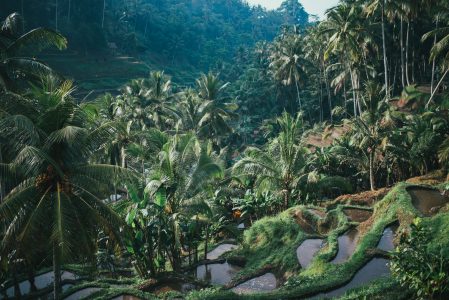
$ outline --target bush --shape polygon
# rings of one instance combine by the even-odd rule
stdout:
[[[391,269],[393,275],[400,283],[404,287],[411,289],[417,299],[432,299],[439,298],[449,291],[449,260],[443,256],[442,247],[438,253],[429,251],[428,245],[431,240],[430,232],[422,223],[421,219],[417,218],[411,225],[411,230],[409,234],[402,236],[400,244],[392,256]]]

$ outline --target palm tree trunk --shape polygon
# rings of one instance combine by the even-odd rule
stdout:
[[[409,63],[409,43],[410,27],[410,23],[408,20],[407,25],[406,42],[405,56],[406,56],[405,68],[406,72],[405,71],[407,85],[410,85],[409,70],[408,71]]]
[[[323,122],[323,117],[324,113],[323,108],[323,77],[325,77],[321,74],[323,74],[321,68],[320,69],[320,122]]]
[[[295,78],[295,83],[297,94],[297,98],[300,112],[301,110],[302,112],[302,105],[300,97],[300,94],[298,82]]]
[[[375,191],[375,183],[374,172],[374,168],[375,152],[373,148],[369,154],[369,167],[370,185],[371,191]]]
[[[434,57],[432,64],[432,68],[431,83],[431,93],[433,93],[434,83],[435,77],[436,61]],[[436,25],[436,29],[438,29],[439,17],[440,16],[437,16]],[[433,46],[435,46],[437,41],[437,37],[435,34],[434,39]]]
[[[354,75],[352,69],[350,69],[351,83],[352,87],[353,99],[353,103],[354,117],[357,117],[357,104],[358,100],[356,94],[355,80]]]
[[[55,0],[55,26],[57,32],[58,30],[58,0]]]
[[[328,76],[326,68],[326,66],[324,66],[324,77],[328,98],[328,103],[330,115],[330,119],[331,123],[333,123],[333,119],[332,110],[333,110],[331,94],[329,80],[328,81]]]
[[[382,11],[381,15],[382,21],[381,19],[382,31],[382,35],[383,53],[384,69],[385,87],[386,99],[388,102],[389,98],[389,92],[388,73],[388,66],[387,59],[386,46],[385,27],[385,21],[384,0],[382,2]]]
[[[71,15],[71,0],[69,0],[68,5],[68,13],[67,22],[70,23]]]
[[[449,71],[449,66],[438,83],[435,89],[431,95],[431,96],[426,105],[426,108],[428,108],[428,107],[432,101],[434,97],[440,86],[444,80]]]
[[[22,25],[22,31],[24,34],[25,30],[25,23],[24,8],[24,0],[21,0],[21,9]]]
[[[126,153],[125,148],[123,145],[121,148],[121,166],[122,168],[126,168]]]
[[[14,293],[14,298],[17,299],[21,299],[21,292],[19,283],[17,277],[17,271],[14,261],[13,264],[13,275]]]
[[[55,241],[53,244],[53,261],[54,281],[54,287],[53,291],[54,297],[55,300],[59,300],[60,296],[61,288],[61,278],[60,259],[60,255],[59,251],[60,251],[59,247]]]
[[[207,224],[206,227],[206,236],[205,241],[204,256],[204,260],[207,260],[208,245],[209,233],[209,224]]]
[[[405,66],[404,47],[404,43],[403,24],[403,18],[401,15],[400,24],[400,36],[401,60],[401,74],[402,88],[405,88]]]
[[[100,27],[104,28],[105,15],[106,1],[107,0],[103,0],[103,5],[102,20],[102,26]]]
[[[30,292],[33,293],[37,291],[38,290],[35,284],[35,274],[34,270],[30,268],[28,271],[27,276],[28,274],[28,280],[30,284]]]
[[[288,209],[290,200],[290,191],[287,189],[285,189],[284,192],[284,209]]]

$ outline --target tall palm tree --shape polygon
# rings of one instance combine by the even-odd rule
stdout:
[[[230,121],[238,118],[238,116],[235,112],[238,108],[237,104],[225,101],[230,100],[223,95],[223,91],[230,83],[222,84],[218,76],[211,73],[206,74],[202,74],[201,76],[197,81],[197,85],[199,101],[191,98],[190,107],[191,109],[196,101],[196,107],[192,110],[196,112],[196,117],[192,118],[197,120],[196,129],[199,137],[209,139],[218,145],[220,144],[221,138],[233,131],[229,123]]]
[[[138,120],[142,129],[144,129],[149,125],[153,125],[162,130],[166,128],[166,124],[171,119],[177,119],[178,117],[176,112],[172,107],[172,90],[170,78],[163,73],[165,72],[155,71],[150,73],[149,78],[137,79],[130,81],[123,89],[123,101],[127,103],[127,108],[123,111],[128,117],[128,119]]]
[[[60,264],[76,257],[93,257],[97,230],[101,228],[116,242],[120,242],[119,227],[122,223],[121,219],[102,201],[107,195],[112,180],[120,174],[125,174],[120,168],[92,163],[90,159],[95,151],[101,147],[114,128],[106,124],[96,128],[89,117],[73,100],[70,94],[73,90],[70,82],[59,83],[50,78],[39,88],[35,87],[27,99],[4,93],[0,104],[2,115],[0,123],[0,136],[3,141],[8,141],[6,147],[12,160],[2,163],[2,178],[9,175],[16,179],[15,185],[9,190],[0,207],[0,217],[8,223],[0,248],[3,254],[19,249],[30,262],[39,250],[53,251],[53,268],[55,273],[54,290],[54,298],[58,300],[61,289],[60,282]]]
[[[374,191],[376,187],[375,182],[375,172],[376,160],[379,155],[378,151],[382,143],[385,143],[386,134],[386,130],[392,123],[392,119],[385,114],[388,106],[379,96],[381,88],[376,82],[372,81],[365,82],[364,95],[364,100],[365,112],[358,118],[352,119],[351,123],[353,127],[353,133],[350,140],[365,154],[368,159],[369,165],[369,170],[370,188]]]
[[[31,53],[34,55],[50,46],[54,46],[61,50],[66,48],[67,44],[67,40],[60,34],[52,30],[43,28],[38,28],[22,34],[20,32],[22,22],[20,14],[14,13],[7,17],[1,24],[0,29],[0,89],[16,90],[20,87],[18,82],[14,78],[18,78],[37,81],[42,74],[52,74],[51,69],[45,64],[33,58],[26,56]]]
[[[303,110],[300,94],[300,85],[305,76],[305,67],[306,61],[304,58],[303,47],[304,42],[300,35],[296,32],[292,33],[286,33],[281,36],[280,40],[276,41],[274,44],[270,58],[271,61],[270,66],[273,72],[275,79],[280,81],[283,85],[288,86],[294,85],[296,87],[296,91],[299,110]]]
[[[277,121],[281,129],[277,138],[273,139],[266,149],[261,149],[253,147],[249,147],[245,152],[244,157],[233,166],[233,174],[238,178],[255,178],[255,187],[260,191],[277,191],[284,199],[284,208],[288,208],[294,190],[298,191],[299,183],[307,174],[305,173],[306,161],[306,150],[300,143],[300,134],[302,123],[300,113],[295,118],[285,112]]]
[[[436,93],[443,82],[446,76],[449,72],[449,28],[447,25],[446,27],[442,27],[431,31],[425,34],[422,38],[423,42],[424,41],[433,36],[437,37],[438,41],[434,44],[431,50],[430,57],[431,61],[435,59],[441,59],[442,67],[444,72],[440,80],[435,88],[432,93],[426,105],[427,108],[434,98]]]
[[[170,254],[169,258],[174,270],[179,270],[180,266],[181,233],[180,226],[185,215],[183,212],[184,208],[191,202],[203,197],[203,194],[207,186],[215,179],[222,176],[222,167],[214,161],[210,148],[205,144],[200,142],[195,135],[189,133],[182,135],[175,135],[164,145],[159,155],[158,162],[150,172],[148,179],[148,183],[145,190],[148,194],[150,198],[163,204],[165,211],[168,215],[170,229],[172,233],[169,252]]]
[[[360,73],[358,69],[362,64],[366,64],[363,60],[366,53],[366,46],[364,34],[366,34],[365,28],[361,26],[359,16],[361,12],[361,8],[357,4],[353,5],[347,3],[343,3],[328,11],[326,20],[319,24],[320,35],[330,36],[325,54],[325,59],[328,59],[332,53],[337,54],[340,60],[340,65],[344,67],[345,73],[349,73],[352,87],[354,106],[354,115],[356,116],[361,113],[360,96]]]

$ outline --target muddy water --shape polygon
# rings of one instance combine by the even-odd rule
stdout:
[[[208,281],[213,284],[218,285],[224,285],[230,282],[235,274],[241,270],[241,268],[237,266],[231,265],[226,262],[221,264],[217,264],[201,265],[197,267],[196,272],[196,277],[201,280]]]
[[[217,259],[223,254],[237,248],[239,246],[232,244],[221,244],[211,251],[207,253],[207,259],[208,259],[212,260]]]
[[[92,288],[88,288],[82,289],[70,295],[63,300],[76,300],[84,298],[96,292],[101,290],[101,288],[100,288],[90,287]]]
[[[381,238],[377,246],[377,248],[378,248],[385,251],[391,251],[395,249],[394,242],[393,244],[395,234],[398,228],[397,224],[390,226],[385,229]]]
[[[449,197],[442,195],[439,191],[430,189],[418,188],[410,188],[407,190],[411,196],[413,205],[425,216],[431,216],[437,213],[439,209],[449,202]]]
[[[383,276],[389,276],[390,272],[389,268],[387,264],[388,260],[381,258],[374,258],[366,264],[363,268],[359,270],[351,281],[347,284],[339,288],[329,291],[330,292],[321,293],[309,299],[318,299],[335,297],[343,295],[347,290],[351,289],[365,285],[371,281],[375,279],[379,278]]]
[[[372,211],[364,210],[360,209],[346,208],[348,209],[344,209],[343,211],[348,218],[352,221],[355,222],[360,222],[358,223],[364,222],[370,218],[372,214]]]
[[[232,289],[232,291],[238,294],[248,294],[253,293],[268,292],[275,289],[277,286],[277,281],[275,275],[271,273],[268,273],[258,277],[250,280],[239,285]]]
[[[54,274],[52,271],[36,276],[35,279],[35,284],[37,288],[38,289],[42,289],[47,287],[48,286],[53,284],[54,280]],[[29,294],[30,292],[31,287],[30,283],[27,279],[26,281],[22,281],[19,285],[21,292],[22,295]],[[67,271],[63,271],[61,276],[61,280],[75,280],[76,278],[75,274],[72,273]],[[14,288],[13,286],[7,289],[7,293],[8,297],[13,297],[14,295]]]
[[[298,260],[302,268],[307,268],[315,255],[321,248],[323,245],[323,240],[321,239],[306,239],[297,249],[297,254]]]
[[[335,264],[338,263],[342,263],[349,259],[354,252],[357,245],[357,241],[358,239],[359,233],[357,229],[353,228],[348,231],[343,235],[339,237],[338,238],[338,247],[339,247],[337,255],[337,256],[330,262]]]

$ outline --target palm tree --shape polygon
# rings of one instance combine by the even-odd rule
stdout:
[[[43,63],[33,58],[26,57],[27,52],[33,51],[33,55],[51,46],[54,46],[61,50],[66,48],[67,44],[67,40],[61,35],[53,30],[42,28],[34,29],[21,35],[18,28],[21,27],[21,15],[14,13],[10,15],[1,23],[0,32],[0,89],[17,90],[20,86],[15,80],[15,78],[24,78],[30,80],[38,81],[41,75],[52,74],[51,69]]]
[[[423,41],[427,40],[429,37],[434,36],[440,39],[433,46],[431,50],[430,57],[430,61],[435,60],[441,58],[442,62],[442,67],[444,72],[440,80],[435,88],[432,93],[426,105],[427,108],[432,101],[439,88],[443,82],[446,76],[449,72],[449,27],[442,27],[431,31],[425,34],[422,38]]]
[[[328,67],[327,62],[324,56],[326,48],[326,44],[327,36],[319,34],[319,29],[316,27],[309,30],[307,35],[305,39],[305,44],[304,48],[306,57],[317,63],[319,67],[320,87],[320,92],[321,98],[323,98],[322,85],[324,80],[325,89],[326,89],[330,118],[331,123],[333,122],[332,109],[333,111],[332,100],[329,78],[328,73]]]
[[[143,79],[136,79],[127,84],[123,89],[122,97],[127,106],[124,110],[124,113],[129,120],[139,120],[140,126],[143,130],[150,125],[154,125],[159,129],[165,129],[170,119],[177,119],[178,117],[177,113],[172,107],[171,81],[168,76],[164,75],[165,72],[155,71],[150,73],[150,77]]]
[[[389,100],[390,94],[389,89],[388,64],[386,44],[386,36],[385,23],[386,7],[388,3],[396,3],[396,1],[382,0],[372,0],[365,9],[368,16],[372,15],[378,10],[380,10],[381,18],[382,43],[383,54],[384,72],[385,88],[386,100]]]
[[[288,208],[294,190],[298,191],[300,181],[306,176],[305,172],[306,162],[306,150],[300,143],[300,132],[302,124],[300,113],[295,118],[285,112],[277,121],[281,129],[280,133],[277,138],[273,139],[266,149],[261,149],[253,147],[246,149],[244,157],[235,164],[232,171],[237,178],[255,178],[255,186],[260,192],[267,191],[276,191],[284,197],[284,209]]]
[[[441,163],[446,164],[449,162],[449,137],[447,137],[441,145],[438,153],[439,159]]]
[[[385,131],[391,124],[392,119],[384,116],[387,108],[387,104],[379,96],[381,88],[375,81],[369,81],[365,84],[364,95],[364,100],[365,112],[358,118],[354,118],[351,122],[353,129],[351,139],[354,144],[367,156],[369,164],[369,172],[370,186],[371,190],[375,191],[375,173],[376,159],[378,156],[378,149],[383,141],[385,144]]]
[[[275,42],[272,50],[270,67],[272,69],[275,79],[281,82],[283,85],[288,86],[295,85],[299,109],[302,110],[302,105],[299,87],[305,76],[305,66],[306,62],[304,58],[303,47],[303,40],[300,35],[295,32],[290,34],[289,33],[283,34],[279,40]]]
[[[352,87],[354,106],[354,116],[361,114],[360,95],[360,73],[357,68],[362,65],[366,65],[364,54],[366,54],[366,38],[361,34],[365,34],[365,28],[361,26],[359,16],[361,11],[360,6],[343,3],[328,11],[326,20],[319,24],[320,35],[329,36],[329,39],[326,51],[324,55],[326,61],[332,53],[337,54],[340,60],[340,65],[344,67],[345,73],[349,73]]]
[[[162,205],[168,216],[169,223],[169,227],[172,232],[170,246],[168,250],[170,261],[174,270],[179,270],[180,266],[181,233],[180,228],[184,217],[186,217],[183,211],[190,203],[202,198],[207,187],[213,180],[222,176],[222,167],[216,163],[212,157],[210,146],[201,143],[194,134],[189,133],[182,135],[175,135],[164,145],[159,155],[158,162],[150,172],[148,179],[148,183],[145,190],[149,197]]]
[[[233,130],[229,123],[231,120],[235,120],[238,116],[235,112],[238,108],[237,104],[230,102],[226,102],[228,99],[222,95],[223,90],[229,85],[229,83],[223,84],[220,81],[218,75],[214,75],[213,73],[203,74],[197,81],[198,95],[198,99],[194,98],[184,98],[189,102],[184,104],[185,108],[189,107],[188,111],[192,113],[189,118],[196,123],[194,126],[199,137],[211,140],[217,145],[219,145],[221,138],[228,134],[233,132]]]
[[[107,124],[97,127],[91,121],[89,117],[73,100],[70,94],[73,90],[70,82],[60,83],[51,78],[43,82],[42,87],[34,87],[28,99],[6,93],[2,95],[1,108],[0,137],[6,142],[11,161],[2,163],[2,178],[9,175],[16,179],[15,185],[9,190],[0,207],[0,216],[8,224],[2,240],[1,252],[5,254],[18,249],[30,262],[39,250],[53,251],[53,268],[55,273],[54,298],[58,300],[61,289],[60,282],[60,264],[76,257],[91,257],[95,253],[97,230],[101,228],[113,241],[120,242],[119,227],[123,221],[101,200],[107,195],[111,181],[120,174],[125,174],[120,168],[92,163],[90,159],[94,152],[102,146],[114,128]]]

